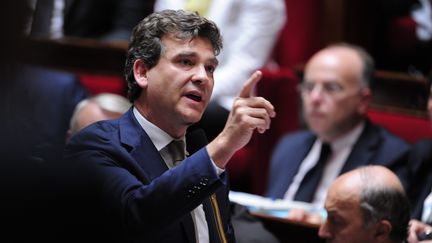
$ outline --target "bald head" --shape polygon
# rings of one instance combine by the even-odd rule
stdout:
[[[74,134],[85,127],[95,122],[103,120],[114,119],[118,118],[122,115],[131,107],[131,103],[124,97],[116,94],[108,93],[101,93],[81,101],[76,106],[70,122],[70,127],[67,133],[67,138],[71,137]]]
[[[325,207],[329,217],[320,229],[320,236],[329,240],[327,242],[349,242],[353,243],[368,242],[381,242],[390,243],[403,242],[407,236],[407,231],[410,215],[409,202],[405,194],[402,184],[396,175],[390,170],[381,166],[366,166],[348,172],[338,177],[332,184],[329,189],[325,203]]]
[[[404,193],[403,187],[399,179],[392,171],[385,167],[373,165],[359,168],[346,173],[337,178],[332,185],[332,187],[335,187],[339,190],[350,190],[359,194],[364,190],[370,188],[391,188],[399,191]]]
[[[308,68],[318,65],[321,67],[324,66],[329,69],[333,69],[335,73],[343,70],[343,75],[348,75],[343,78],[351,79],[364,86],[369,86],[373,78],[375,65],[373,59],[364,49],[359,46],[343,43],[339,43],[327,47],[314,54],[308,62],[305,69],[307,73]]]

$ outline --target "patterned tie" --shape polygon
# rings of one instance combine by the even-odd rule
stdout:
[[[185,145],[184,141],[182,140],[172,140],[168,145],[163,148],[160,152],[164,160],[167,164],[169,168],[171,168],[176,166],[180,164],[180,162],[186,158]]]
[[[297,201],[312,202],[317,188],[321,180],[325,166],[326,162],[331,154],[331,147],[328,143],[323,143],[322,145],[319,159],[315,166],[308,171],[301,182],[293,200]]]

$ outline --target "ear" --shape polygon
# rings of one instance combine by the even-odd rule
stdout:
[[[141,59],[136,59],[133,65],[133,67],[134,77],[138,85],[139,86],[144,89],[148,84],[147,72],[148,70],[144,63]]]
[[[390,222],[387,220],[381,220],[376,226],[375,232],[374,234],[374,238],[378,240],[378,242],[385,242],[389,240],[390,234],[392,230],[392,226]]]
[[[360,114],[365,114],[367,111],[370,101],[372,97],[372,93],[370,88],[369,87],[365,87],[359,92],[361,92],[360,97],[360,106],[359,104],[358,110]]]

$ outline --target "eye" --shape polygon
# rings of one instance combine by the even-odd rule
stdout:
[[[333,215],[329,215],[331,216],[328,216],[327,221],[329,224],[330,225],[334,228],[338,228],[343,226],[344,224],[344,220],[341,218]]]
[[[216,67],[212,65],[210,65],[206,66],[207,73],[208,72],[210,73],[213,74],[216,68]]]
[[[323,85],[323,89],[326,90],[324,91],[330,94],[334,94],[340,92],[342,90],[342,86],[340,84],[336,83],[326,83]]]
[[[180,59],[179,62],[180,65],[187,66],[193,66],[193,62],[189,59]]]
[[[315,86],[315,84],[311,82],[303,82],[300,86],[300,91],[304,93],[311,93]]]

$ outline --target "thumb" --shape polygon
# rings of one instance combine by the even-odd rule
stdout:
[[[255,71],[245,83],[243,86],[242,90],[240,92],[239,97],[244,98],[246,98],[251,97],[253,89],[261,78],[262,76],[262,72],[258,70],[259,71]]]

